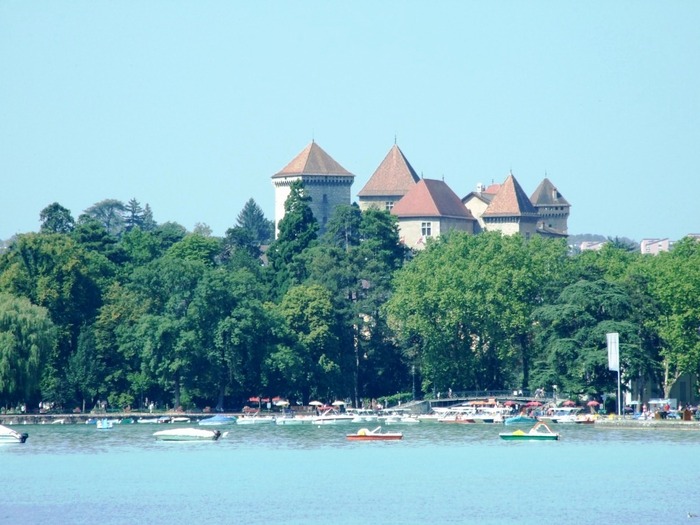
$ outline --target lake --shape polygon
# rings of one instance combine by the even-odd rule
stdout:
[[[552,442],[508,442],[498,439],[503,425],[452,425],[424,422],[417,425],[390,427],[405,432],[402,442],[347,442],[344,434],[356,431],[361,425],[295,426],[225,426],[229,433],[216,442],[156,442],[152,433],[172,425],[116,425],[110,430],[97,430],[94,425],[24,425],[12,427],[30,435],[26,444],[0,445],[0,523],[132,524],[190,524],[207,522],[253,524],[440,524],[463,523],[488,524],[590,524],[688,523],[688,513],[700,514],[700,432],[699,428],[620,428],[604,425],[553,425],[563,438]]]

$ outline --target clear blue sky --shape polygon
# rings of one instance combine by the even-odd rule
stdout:
[[[92,204],[108,198],[149,202],[157,222],[176,221],[191,230],[197,222],[209,225],[217,236],[233,225],[243,205],[251,197],[273,219],[273,176],[313,139],[355,177],[353,196],[360,190],[394,143],[394,137],[415,169],[427,178],[443,178],[461,198],[481,182],[502,182],[511,169],[529,196],[546,174],[572,205],[569,232],[631,237],[679,237],[700,231],[700,29],[700,2],[355,1],[351,2],[252,1],[44,1],[0,0],[0,239],[39,228],[39,211],[57,201],[76,217]]]

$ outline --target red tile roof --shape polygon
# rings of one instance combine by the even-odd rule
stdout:
[[[313,141],[286,166],[280,171],[273,176],[273,178],[300,175],[316,175],[325,176],[329,175],[340,176],[355,176],[346,170],[332,158],[317,144]]]
[[[404,196],[420,179],[398,146],[395,143],[379,166],[362,189],[357,195],[361,197],[376,196]]]
[[[418,181],[400,201],[392,208],[391,213],[401,218],[410,217],[434,217],[475,219],[463,204],[459,198],[444,181],[431,179],[423,179]]]
[[[482,215],[483,218],[492,217],[503,217],[526,216],[530,215],[537,216],[537,211],[511,172]]]

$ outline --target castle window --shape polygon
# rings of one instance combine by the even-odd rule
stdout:
[[[430,237],[432,234],[432,223],[430,222],[422,222],[421,225],[421,235],[425,237]]]
[[[329,202],[328,201],[327,194],[323,194],[322,202],[323,201],[325,203]]]
[[[385,204],[385,209],[386,211],[390,211],[392,210],[394,206],[394,202],[392,201],[386,201]]]

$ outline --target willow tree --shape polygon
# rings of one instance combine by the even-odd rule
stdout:
[[[41,378],[42,371],[48,357],[56,346],[56,329],[46,309],[32,304],[28,299],[0,292],[0,400],[4,406],[11,406],[20,402],[33,403],[39,399]]]

